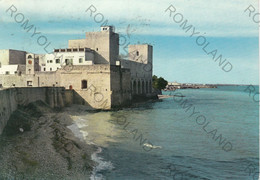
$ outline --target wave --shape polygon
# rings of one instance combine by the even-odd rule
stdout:
[[[153,149],[161,148],[159,149],[163,148],[160,146],[156,146],[151,144],[146,143],[142,144],[147,147],[149,147]]]
[[[107,170],[109,171],[113,169],[114,168],[113,164],[109,161],[104,161],[103,158],[99,157],[98,154],[100,154],[102,152],[102,148],[98,147],[97,151],[92,154],[91,157],[92,160],[98,163],[98,165],[94,167],[93,172],[92,170],[92,174],[90,178],[92,180],[103,180],[106,178],[100,173],[103,171],[107,171]]]

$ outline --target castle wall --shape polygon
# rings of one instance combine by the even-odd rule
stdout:
[[[96,53],[95,54],[95,59],[94,63],[97,64],[108,64],[110,60],[109,52],[110,34],[109,32],[87,32],[86,35],[86,47],[93,49]]]
[[[152,53],[153,55],[153,50],[152,46],[151,46],[147,44],[138,44],[134,45],[129,45],[128,48],[129,55],[128,59],[131,61],[133,61],[143,63],[145,64],[152,63],[152,58],[153,60]]]
[[[71,103],[82,104],[88,105],[97,109],[108,109],[130,103],[134,95],[149,96],[152,91],[152,81],[153,47],[147,44],[129,45],[129,60],[121,60],[117,65],[119,52],[119,34],[115,33],[112,26],[101,27],[101,32],[86,32],[86,39],[73,40],[69,40],[69,49],[55,49],[53,54],[39,55],[27,53],[27,58],[27,62],[25,58],[26,52],[13,50],[0,50],[0,58],[2,65],[11,63],[22,64],[26,63],[26,74],[0,75],[0,84],[4,87],[64,87],[69,90],[66,97],[66,103]],[[28,58],[30,54],[33,58]],[[87,48],[85,49],[76,49],[78,48]]]
[[[0,50],[0,54],[1,62],[0,60],[1,65],[9,65],[9,50]]]
[[[40,100],[50,105],[52,108],[57,107],[63,107],[64,105],[63,99],[64,95],[64,88],[57,88],[47,87],[45,88],[13,88],[2,90],[0,92],[0,97],[1,101],[0,106],[0,134],[1,134],[9,119],[12,113],[17,109],[18,105],[27,105],[32,102],[34,102],[38,100]]]
[[[110,65],[93,65],[91,66],[73,66],[73,70],[69,71],[63,70],[62,69],[57,71],[57,74],[60,78],[60,86],[64,87],[67,89],[71,89],[75,90],[76,96],[79,96],[79,99],[82,99],[82,102],[77,101],[74,103],[81,104],[85,104],[89,105],[94,108],[99,109],[111,109],[111,97],[110,74]],[[86,87],[82,87],[82,81],[86,81]]]
[[[145,64],[137,62],[126,60],[121,60],[121,67],[124,68],[130,69],[131,78],[132,86],[132,95],[143,95],[150,96],[150,93],[152,93],[152,66],[151,68],[150,64]]]
[[[9,64],[25,64],[26,62],[25,58],[26,56],[26,52],[24,51],[13,50],[9,50]]]
[[[86,39],[78,39],[76,40],[69,40],[68,43],[68,48],[82,48],[86,47]]]
[[[13,87],[13,83],[16,87],[26,87],[26,80],[27,78],[26,77],[28,76],[24,75],[19,76],[17,75],[1,75],[0,78],[0,84],[4,87],[6,88]]]
[[[110,63],[111,65],[115,65],[118,58],[119,50],[119,36],[118,34],[111,31],[102,31],[100,32],[87,32],[86,35],[86,39],[73,40],[69,40],[69,48],[78,47],[84,47],[89,48],[95,51],[95,58],[94,63],[97,64],[106,64]]]
[[[111,66],[111,83],[112,97],[111,95],[112,106],[115,107],[119,106],[128,105],[130,104],[132,99],[131,90],[131,77],[130,70],[128,69],[121,69],[120,66]]]

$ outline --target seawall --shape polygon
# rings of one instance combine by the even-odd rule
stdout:
[[[50,107],[55,108],[61,108],[67,105],[69,105],[73,103],[73,98],[72,91],[66,91],[64,88],[60,87],[22,87],[20,88],[12,88],[1,90],[0,91],[0,134],[1,136],[3,130],[7,123],[12,113],[16,110],[19,105],[27,105],[32,102],[34,102],[40,100],[50,105]]]

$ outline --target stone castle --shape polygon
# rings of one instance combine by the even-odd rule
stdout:
[[[21,87],[63,87],[74,92],[75,99],[80,104],[87,104],[96,109],[110,109],[114,107],[123,106],[131,103],[135,97],[151,97],[155,95],[152,92],[152,78],[153,56],[153,46],[146,44],[128,45],[128,59],[123,59],[119,57],[119,34],[115,33],[113,26],[103,26],[100,32],[86,32],[86,39],[69,40],[67,49],[54,49],[54,52],[50,54],[36,54],[15,50],[0,50],[0,88]]]

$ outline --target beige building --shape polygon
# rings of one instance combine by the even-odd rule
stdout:
[[[69,47],[65,49],[55,49],[53,54],[39,55],[22,51],[8,50],[4,50],[0,51],[0,60],[1,64],[10,65],[16,64],[17,65],[24,66],[24,70],[21,66],[19,73],[0,74],[0,86],[6,88],[14,86],[19,87],[40,87],[51,86],[64,87],[73,91],[77,103],[83,104],[87,104],[94,108],[101,109],[110,109],[114,107],[123,106],[130,103],[134,98],[142,96],[147,97],[155,96],[152,93],[152,75],[153,53],[153,47],[147,44],[135,45],[129,45],[129,55],[128,59],[119,59],[119,35],[115,32],[112,26],[101,27],[101,32],[86,32],[86,39],[73,40],[69,40]],[[1,66],[0,72],[4,71]]]

